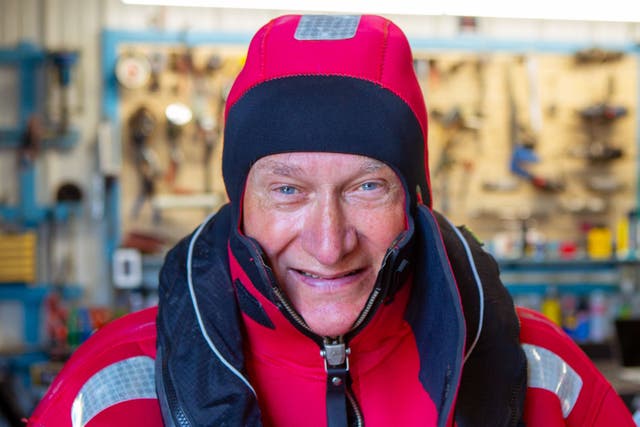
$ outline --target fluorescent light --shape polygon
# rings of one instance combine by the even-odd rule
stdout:
[[[628,22],[640,23],[640,8],[630,6],[629,0],[609,0],[605,2],[589,2],[573,0],[538,0],[525,2],[496,0],[486,0],[481,2],[472,0],[420,1],[412,0],[121,0],[126,4],[203,7],[220,8],[311,12],[346,13],[399,14],[401,15],[464,16],[534,19],[593,21]]]
[[[416,6],[414,2],[400,1],[390,5],[390,1],[374,0],[353,0],[349,1],[333,0],[323,0],[319,1],[313,0],[269,0],[265,1],[257,0],[131,0],[122,0],[125,4],[148,5],[179,6],[226,8],[235,9],[272,10],[314,12],[355,13],[374,13],[438,15],[444,14],[444,9],[440,7],[426,6]]]

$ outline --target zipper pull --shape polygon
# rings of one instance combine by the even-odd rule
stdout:
[[[348,427],[347,412],[347,399],[346,395],[348,374],[349,370],[349,363],[348,356],[351,350],[340,340],[331,340],[325,339],[324,344],[324,348],[319,351],[324,360],[325,370],[327,374],[326,406],[327,408],[327,427]]]
[[[350,349],[346,347],[345,342],[335,341],[330,342],[325,338],[324,345],[324,349],[320,350],[320,355],[324,358],[325,368],[327,372],[330,367],[335,367],[344,365],[347,372],[349,368],[348,356],[350,353]]]

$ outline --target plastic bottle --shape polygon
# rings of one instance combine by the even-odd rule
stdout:
[[[67,320],[68,340],[68,345],[72,350],[76,348],[80,343],[78,317],[77,307],[72,307],[69,312]]]
[[[88,308],[86,307],[82,307],[78,309],[77,319],[78,323],[78,344],[82,343],[88,339],[92,332],[92,324]]]
[[[560,327],[562,324],[562,310],[556,286],[549,286],[547,288],[545,296],[541,305],[541,310],[544,315]]]
[[[594,343],[602,343],[609,337],[609,328],[610,320],[607,316],[608,310],[608,303],[606,295],[601,291],[595,291],[590,294],[589,299],[589,340]]]
[[[628,227],[629,231],[628,242],[628,254],[629,258],[634,259],[638,258],[639,241],[640,237],[639,228],[640,223],[639,218],[639,214],[637,209],[633,209],[628,212]]]
[[[617,258],[622,260],[627,259],[631,257],[630,244],[630,222],[628,216],[624,216],[617,221],[616,225],[615,248],[615,253]]]
[[[589,308],[587,299],[585,297],[581,297],[578,301],[578,304],[576,314],[576,323],[575,328],[573,332],[572,338],[578,343],[583,343],[589,341],[590,333]]]

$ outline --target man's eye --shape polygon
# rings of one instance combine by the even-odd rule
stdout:
[[[361,189],[367,191],[372,191],[377,189],[380,188],[380,184],[376,182],[366,182],[361,185]]]
[[[296,194],[297,190],[295,187],[283,185],[276,188],[276,191],[281,194],[287,195],[291,195]]]

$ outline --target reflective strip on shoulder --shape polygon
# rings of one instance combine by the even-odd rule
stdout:
[[[574,407],[582,388],[583,382],[580,376],[563,359],[553,352],[542,347],[529,344],[521,344],[526,355],[528,363],[528,386],[538,388],[544,389],[553,393],[559,398],[564,418],[568,417]]]
[[[154,360],[147,356],[136,356],[112,364],[95,373],[83,386],[74,399],[71,410],[72,427],[84,427],[92,418],[105,409],[122,402],[138,399],[156,399],[154,372]]]

